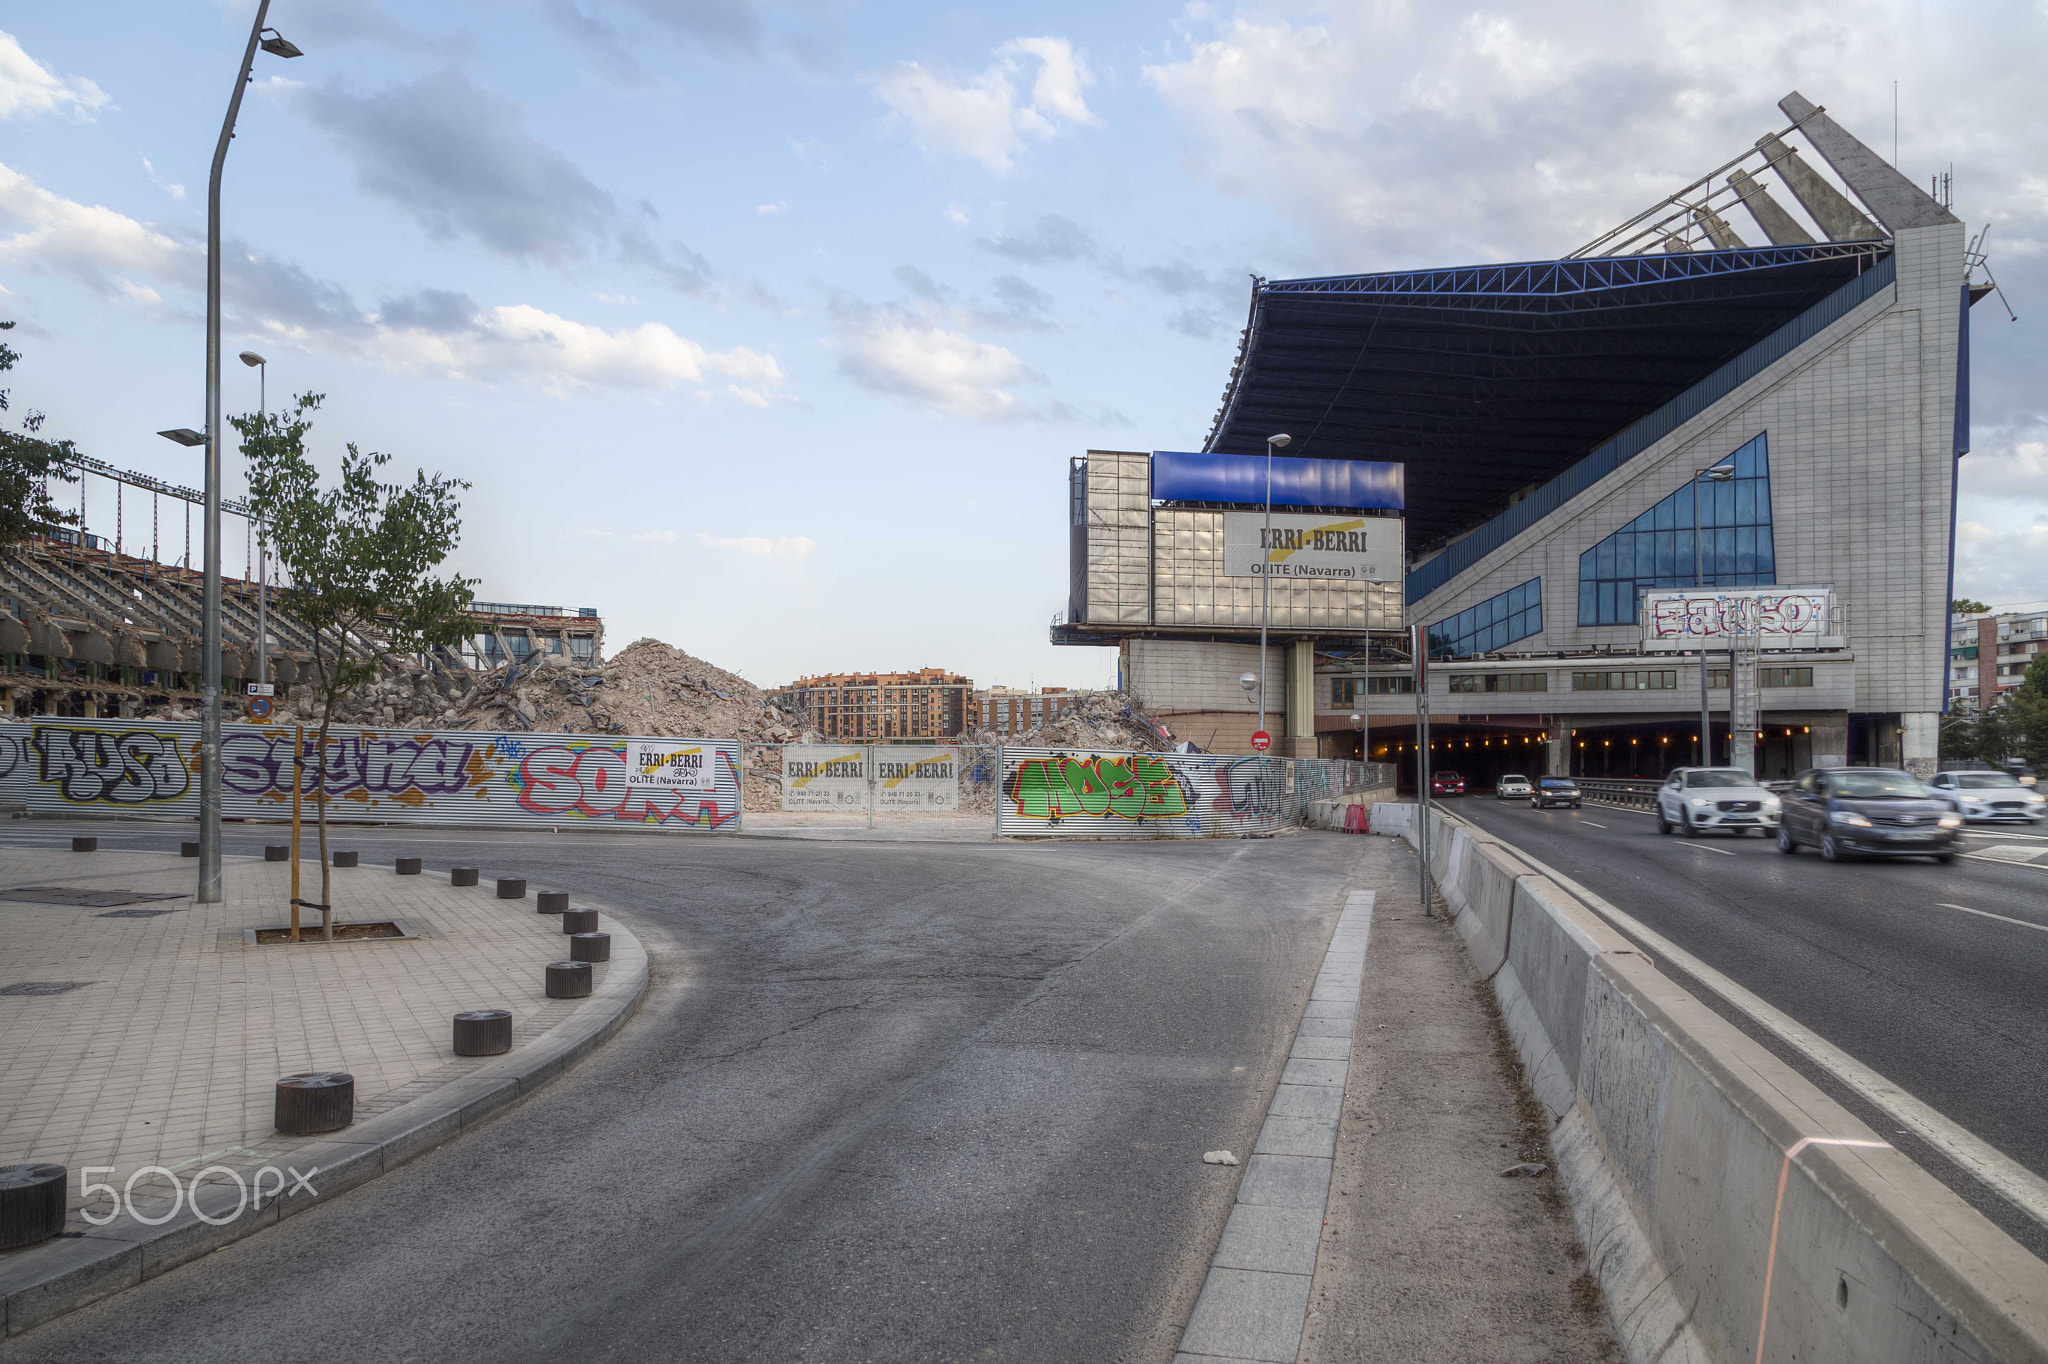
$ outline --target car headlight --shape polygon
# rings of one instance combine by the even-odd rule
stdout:
[[[1711,803],[1708,798],[1695,797],[1689,802],[1696,807],[1703,807],[1707,806]]]
[[[1867,817],[1853,812],[1836,810],[1829,813],[1830,822],[1841,825],[1867,828],[1871,826],[1871,822]]]
[[[1960,796],[1961,801],[1972,803],[1978,803],[1986,798],[1978,795],[1965,794]]]
[[[1762,805],[1765,810],[1773,810],[1781,808],[1782,803],[1781,798],[1775,795],[1766,795],[1763,800]]]
[[[1947,815],[1940,818],[1938,822],[1941,827],[1948,828],[1954,828],[1960,826],[1962,821],[1959,817],[1952,815]]]
[[[2036,793],[2028,793],[2025,797],[2026,803],[2037,804],[2048,802],[2048,798]]]

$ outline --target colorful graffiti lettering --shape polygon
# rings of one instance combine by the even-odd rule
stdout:
[[[383,739],[352,733],[331,737],[326,757],[325,788],[334,797],[354,793],[400,799],[459,793],[476,782],[478,745],[467,741],[408,737]],[[243,731],[224,737],[222,748],[222,780],[224,788],[245,795],[290,794],[291,738]],[[302,785],[307,793],[315,789],[315,774],[310,756]]]
[[[1187,797],[1172,767],[1157,759],[1136,755],[1123,758],[1082,759],[1063,757],[1025,760],[1019,767],[1006,794],[1022,818],[1054,820],[1072,816],[1113,814],[1131,820],[1176,818],[1188,813]]]
[[[38,781],[57,783],[63,799],[80,804],[103,802],[124,805],[177,801],[191,786],[191,777],[175,737],[146,730],[114,732],[35,725],[30,742],[38,757]]]
[[[675,821],[686,825],[717,828],[738,818],[737,808],[722,812],[717,801],[692,793],[630,782],[623,747],[593,746],[576,749],[562,744],[534,748],[521,760],[516,777],[519,805],[530,813],[548,815],[574,814],[588,818],[607,818],[618,822],[659,824]],[[737,773],[729,756],[721,754],[727,768]]]

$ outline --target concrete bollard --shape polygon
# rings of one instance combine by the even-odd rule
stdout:
[[[197,858],[200,854],[200,844],[196,841],[183,841],[180,846],[180,856],[188,858]]]
[[[500,1008],[460,1012],[453,1017],[453,1050],[457,1056],[485,1056],[508,1052],[512,1045],[512,1014]]]
[[[276,1083],[274,1107],[274,1127],[285,1135],[303,1135],[338,1130],[351,1124],[353,1117],[354,1077],[344,1072],[310,1072],[285,1076]]]
[[[269,862],[285,862],[290,860],[290,845],[265,845],[264,850],[264,861]]]
[[[331,865],[335,868],[355,868],[359,866],[359,851],[337,851],[332,854]]]
[[[570,940],[570,955],[572,960],[582,962],[608,962],[610,937],[609,933],[592,931],[573,934]]]
[[[395,874],[403,876],[410,875],[420,875],[422,871],[422,859],[417,857],[407,858],[402,857],[395,860]]]
[[[0,1252],[32,1245],[55,1238],[64,1228],[68,1169],[64,1165],[36,1162],[0,1166]]]
[[[569,909],[563,913],[562,929],[563,933],[569,935],[597,930],[599,914],[595,909]]]
[[[537,911],[544,914],[564,913],[568,908],[568,892],[546,891],[537,893]]]
[[[588,996],[592,990],[592,969],[589,963],[580,961],[552,962],[545,967],[546,995],[550,998],[579,998]]]
[[[527,881],[523,878],[498,878],[496,884],[496,897],[500,899],[523,899],[527,892]]]
[[[98,845],[97,837],[73,837],[72,842],[72,852],[92,852],[97,851]]]
[[[472,887],[477,885],[479,880],[479,869],[474,867],[455,867],[450,870],[450,885],[457,887]]]

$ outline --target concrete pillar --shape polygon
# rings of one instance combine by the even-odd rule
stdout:
[[[99,718],[99,706],[95,698],[88,696],[81,701],[81,714],[83,718]]]
[[[1314,646],[1311,640],[1296,640],[1288,650],[1286,677],[1285,733],[1288,741],[1286,751],[1290,757],[1317,757],[1315,732]]]
[[[1570,773],[1571,720],[1561,716],[1553,719],[1546,744],[1546,775],[1566,775]]]
[[[1764,151],[1768,162],[1815,221],[1834,241],[1870,239],[1885,235],[1844,196],[1803,161],[1797,153],[1774,134],[1759,139],[1756,145]]]
[[[1902,766],[1916,778],[1927,779],[1939,768],[1939,735],[1940,715],[1936,713],[1908,713],[1902,716]]]
[[[1813,243],[1812,235],[1769,195],[1768,191],[1744,171],[1736,169],[1728,177],[1728,181],[1772,243],[1782,245]]]
[[[1846,767],[1848,759],[1848,717],[1846,711],[1825,713],[1813,719],[1810,725],[1811,763],[1816,768]]]

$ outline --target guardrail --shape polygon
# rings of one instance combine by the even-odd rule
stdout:
[[[1654,809],[1656,792],[1663,783],[1654,779],[1602,779],[1576,778],[1576,782],[1585,800],[1623,808]]]

